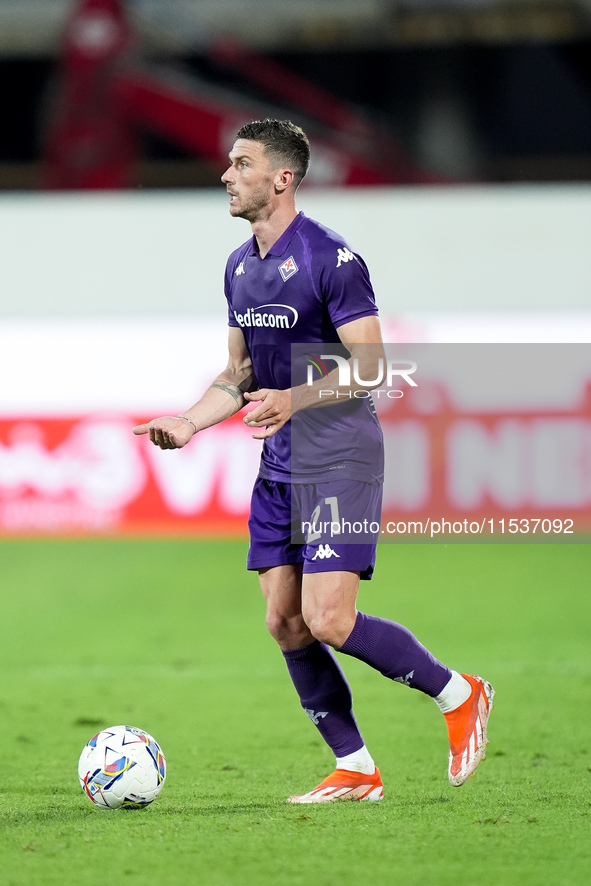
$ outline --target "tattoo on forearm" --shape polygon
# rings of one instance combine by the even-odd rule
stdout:
[[[243,393],[237,386],[224,382],[219,383],[214,383],[210,386],[213,388],[218,388],[230,394],[235,400],[239,405],[243,405],[244,399]]]

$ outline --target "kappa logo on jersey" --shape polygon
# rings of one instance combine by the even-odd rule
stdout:
[[[244,261],[241,261],[234,272],[236,276],[243,275],[245,274],[244,263]]]
[[[306,714],[314,724],[314,725],[318,725],[321,718],[325,718],[328,714],[328,712],[322,712],[324,711],[316,712],[311,709],[304,708],[304,711]]]
[[[279,266],[279,271],[281,275],[284,282],[288,280],[292,276],[299,270],[293,256],[290,256],[284,263]]]
[[[347,263],[355,258],[354,254],[347,248],[339,248],[337,252],[337,257],[338,259],[336,267],[340,267],[342,263]]]
[[[320,544],[312,560],[321,559],[328,559],[332,557],[339,558],[341,557],[331,548],[329,544]]]

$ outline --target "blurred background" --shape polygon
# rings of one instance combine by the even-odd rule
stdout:
[[[305,121],[314,134],[348,154],[363,154],[378,183],[422,183],[442,178],[460,182],[587,181],[591,178],[591,0],[303,0],[288,6],[280,0],[98,0],[81,4],[70,0],[3,0],[0,4],[1,188],[18,190],[68,184],[42,165],[73,146],[75,120],[105,153],[125,144],[127,165],[119,183],[131,187],[198,187],[218,184],[220,146],[196,130],[213,103],[215,123],[220,125],[247,110],[266,112],[280,109]],[[175,123],[173,101],[192,103],[193,119]],[[90,159],[77,156],[79,183],[90,181]],[[367,145],[381,138],[391,147],[389,157]],[[90,77],[73,98],[75,78]],[[116,95],[123,120],[115,128]],[[164,92],[170,99],[168,110],[161,104]]]
[[[476,516],[504,515],[509,507],[561,517],[569,507],[591,524],[590,380],[591,304],[591,0],[304,0],[290,5],[272,0],[0,0],[0,254],[3,268],[0,296],[0,529],[1,533],[242,532],[259,453],[238,418],[201,436],[173,459],[129,435],[131,423],[189,407],[225,364],[226,323],[222,281],[226,256],[250,235],[246,223],[230,219],[220,179],[235,132],[244,122],[264,116],[289,117],[307,129],[314,159],[298,200],[301,209],[344,235],[370,266],[388,342],[578,344],[561,389],[539,368],[531,401],[520,399],[521,436],[504,433],[517,414],[515,402],[497,397],[469,413],[451,377],[429,407],[383,418],[392,459],[413,459],[410,470],[387,481],[387,512],[424,516],[436,506],[460,516],[469,505]],[[460,435],[427,425],[424,411],[436,416],[444,409],[448,422],[476,420],[486,429],[470,464],[449,449]],[[552,473],[551,467],[565,446],[571,457]],[[450,479],[451,465],[470,474]]]

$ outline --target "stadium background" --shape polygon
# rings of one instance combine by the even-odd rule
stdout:
[[[1,0],[0,5],[0,668],[0,879],[9,886],[97,883],[322,886],[401,883],[407,886],[577,886],[589,880],[589,544],[383,546],[375,578],[361,589],[360,608],[405,623],[445,662],[485,674],[498,689],[487,761],[472,782],[459,792],[446,782],[445,729],[433,704],[353,660],[344,661],[359,719],[387,786],[383,803],[305,809],[285,805],[284,797],[323,778],[333,761],[296,701],[264,621],[256,577],[245,573],[244,517],[258,453],[238,419],[202,435],[181,453],[159,452],[129,431],[138,419],[187,407],[218,371],[226,339],[222,276],[226,255],[249,234],[247,225],[230,218],[219,175],[243,109],[277,110],[279,99],[252,79],[273,61],[274,85],[298,87],[282,110],[310,128],[320,163],[300,197],[301,208],[342,232],[369,262],[389,341],[468,349],[501,358],[498,342],[517,343],[510,376],[475,404],[466,400],[460,374],[424,386],[432,406],[385,420],[389,449],[406,467],[388,480],[387,507],[405,518],[456,506],[443,479],[450,464],[463,491],[462,514],[571,514],[588,526],[591,495],[589,391],[591,166],[590,3],[586,0],[328,0],[287,5],[275,0],[131,0],[126,3],[143,70],[164,72],[168,88],[188,90],[194,120],[212,97],[231,112],[186,132],[187,113],[158,116],[160,129],[117,117],[124,130],[104,126],[117,102],[88,102],[92,135],[80,104],[50,151],[52,124],[61,121],[57,73],[64,58],[61,36],[74,0]],[[103,815],[77,790],[76,761],[84,743],[99,729],[125,720],[147,729],[161,741],[170,769],[162,796],[141,815]],[[450,426],[463,422],[478,440],[468,461],[442,446]],[[226,62],[211,52],[221,37],[240,39],[252,56],[242,72]],[[115,3],[90,0],[95,23],[76,32],[88,48],[100,48],[109,29],[96,13]],[[557,362],[532,360],[538,343],[548,342]],[[97,139],[110,158],[97,181]],[[344,185],[352,170],[373,185]],[[535,381],[517,392],[512,383],[522,375]]]
[[[246,225],[229,218],[219,177],[231,135],[252,109],[291,116],[309,128],[317,155],[299,207],[345,234],[370,267],[389,342],[590,342],[588,229],[591,221],[591,115],[588,44],[591,9],[586,2],[339,3],[298,5],[284,21],[277,3],[233,4],[90,1],[83,3],[3,3],[0,44],[4,126],[0,138],[0,222],[3,275],[0,337],[0,525],[4,534],[242,532],[259,451],[238,418],[212,430],[173,458],[128,435],[136,420],[183,409],[199,396],[225,360],[225,314],[222,277],[226,255],[249,235]],[[466,409],[451,379],[442,393],[457,421],[476,420],[482,428],[482,442],[459,483],[472,489],[461,501],[434,474],[439,445],[424,415],[384,415],[391,465],[405,459],[409,469],[386,483],[386,516],[515,516],[562,516],[570,509],[580,525],[590,524],[591,468],[588,455],[590,367],[578,360],[568,392],[540,396],[548,381],[540,377],[517,408],[506,382],[494,403]],[[108,111],[118,94],[101,93],[100,51],[109,52],[108,16],[123,13],[134,60],[116,62],[130,65],[136,125],[129,129]],[[548,452],[569,451],[572,468],[507,488],[508,478],[545,446]],[[68,104],[68,88],[96,63],[94,89]],[[523,438],[505,446],[503,432],[519,418]],[[151,85],[167,112],[144,98]],[[281,107],[277,77],[290,94]],[[455,456],[447,441],[444,456],[451,465]],[[545,467],[551,473],[558,460],[548,455]]]

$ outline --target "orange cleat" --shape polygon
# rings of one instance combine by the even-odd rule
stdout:
[[[476,768],[484,758],[487,742],[487,725],[495,692],[491,684],[477,676],[461,674],[472,686],[472,694],[463,704],[451,712],[444,714],[447,724],[450,748],[448,772],[449,780],[452,786],[460,786],[475,773]]]
[[[346,770],[338,769],[326,778],[315,788],[306,794],[292,796],[287,799],[287,803],[301,804],[324,803],[342,801],[376,801],[383,798],[383,786],[378,767],[372,775]]]

